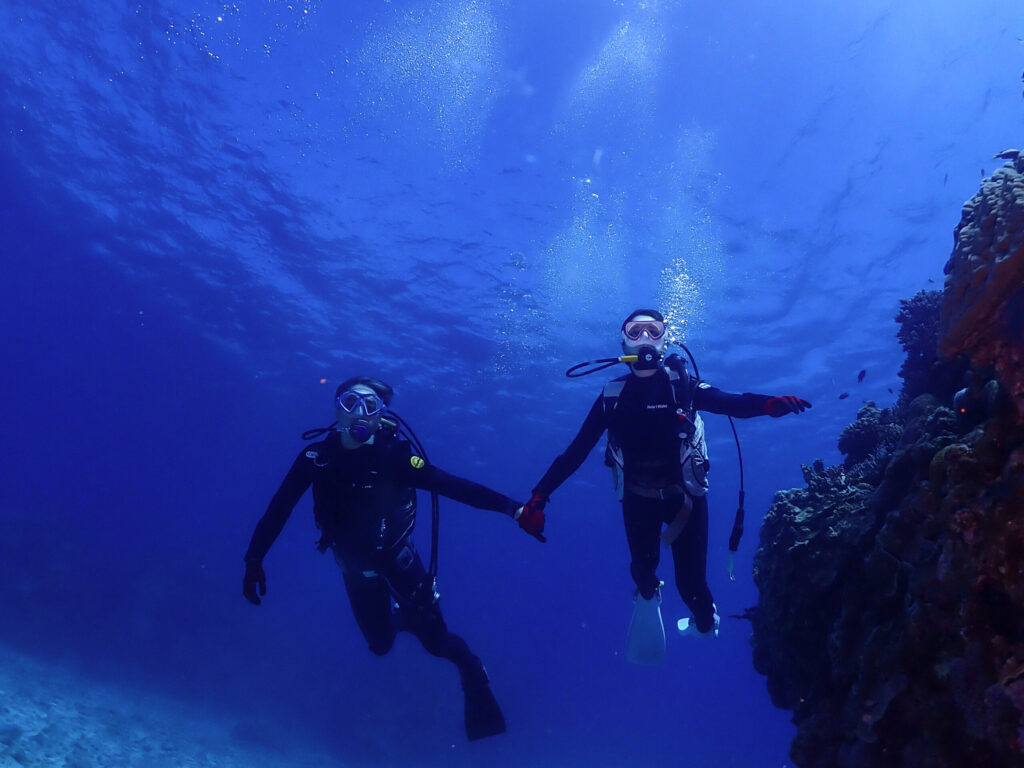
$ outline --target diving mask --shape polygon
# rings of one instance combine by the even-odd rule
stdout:
[[[639,314],[624,322],[622,328],[622,349],[628,355],[635,355],[637,359],[629,365],[633,371],[652,371],[660,367],[667,347],[666,325],[663,320],[648,314]]]
[[[348,414],[360,414],[364,416],[371,417],[381,413],[385,408],[384,401],[375,393],[366,393],[354,390],[349,390],[338,395],[335,400],[336,408]]]
[[[639,341],[642,335],[646,334],[648,339],[652,341],[658,341],[664,337],[666,331],[666,327],[665,323],[653,319],[651,320],[634,320],[628,321],[623,325],[622,332],[626,339],[630,341]]]

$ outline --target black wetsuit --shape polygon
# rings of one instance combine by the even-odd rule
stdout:
[[[343,448],[337,431],[302,449],[255,529],[244,560],[261,562],[304,492],[312,485],[315,521],[321,531],[320,550],[331,548],[343,571],[345,585],[355,617],[373,653],[381,656],[389,651],[400,628],[417,636],[429,653],[455,662],[464,678],[483,675],[482,666],[461,637],[449,632],[442,617],[434,587],[411,540],[416,511],[416,489],[431,490],[468,505],[512,515],[520,504],[501,494],[423,462],[405,440],[381,430],[373,442],[354,449]],[[397,614],[392,609],[392,597],[399,607]]]
[[[631,574],[642,597],[651,599],[660,585],[655,571],[659,562],[662,524],[671,524],[686,502],[680,459],[681,428],[677,408],[690,403],[679,403],[666,370],[660,368],[655,374],[643,378],[630,374],[619,379],[624,383],[614,408],[608,409],[604,392],[598,397],[578,433],[563,454],[556,458],[533,492],[548,498],[582,463],[606,430],[622,451],[624,484],[623,515],[631,559]],[[713,625],[713,599],[706,581],[708,510],[706,495],[690,496],[693,508],[680,535],[672,543],[676,584],[682,598],[693,613],[699,631],[707,632]],[[693,379],[684,372],[680,387],[692,401],[692,409],[742,418],[764,415],[768,395],[727,393]]]

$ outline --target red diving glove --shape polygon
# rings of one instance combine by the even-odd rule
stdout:
[[[543,534],[545,522],[545,517],[543,510],[547,502],[546,498],[535,492],[530,500],[515,514],[515,518],[522,529],[542,542],[546,542],[546,538]]]
[[[256,561],[251,561],[246,563],[246,568],[243,583],[243,596],[248,600],[255,605],[260,605],[261,601],[259,595],[266,595],[266,578],[260,562]],[[257,586],[260,588],[257,595]]]
[[[769,398],[764,405],[764,414],[777,418],[790,413],[799,413],[813,406],[810,402],[795,396],[780,396]]]

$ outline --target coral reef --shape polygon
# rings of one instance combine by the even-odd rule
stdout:
[[[806,488],[779,492],[763,522],[754,576],[760,592],[758,608],[752,613],[754,660],[776,705],[793,710],[798,729],[791,756],[800,768],[940,768],[969,765],[1024,766],[1024,384],[1024,160],[1016,159],[994,175],[964,208],[943,294],[923,292],[900,305],[898,337],[906,352],[903,391],[893,409],[866,404],[838,439],[844,465],[828,468],[819,460],[803,468]]]
[[[938,362],[938,336],[942,293],[938,291],[921,291],[912,298],[901,300],[896,319],[900,326],[896,336],[906,352],[906,359],[898,374],[904,381],[901,396],[906,403],[929,390],[934,379]]]
[[[1024,156],[1017,156],[983,183],[980,192],[965,204],[960,222],[956,229],[954,250],[945,267],[947,278],[942,306],[940,350],[946,357],[967,352],[974,367],[993,365],[1020,412],[1024,413],[1024,265]]]
[[[879,471],[883,469],[889,455],[895,447],[903,431],[897,422],[897,414],[891,409],[880,410],[872,401],[867,401],[858,412],[856,421],[847,426],[840,435],[838,449],[847,457],[844,466],[848,469],[857,468],[858,476],[867,480],[880,479]]]

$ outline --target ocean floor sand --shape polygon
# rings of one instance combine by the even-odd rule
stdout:
[[[95,768],[99,767],[182,768],[213,766],[220,768],[320,767],[342,765],[335,756],[283,749],[278,745],[259,746],[239,723],[201,715],[192,706],[134,688],[94,682],[64,666],[36,660],[14,649],[0,645],[0,768]]]

